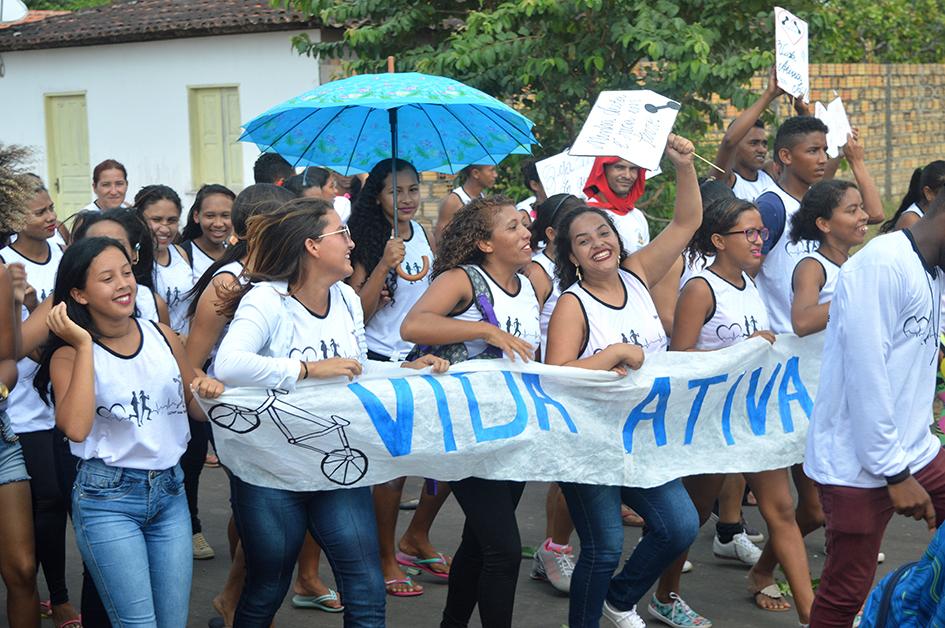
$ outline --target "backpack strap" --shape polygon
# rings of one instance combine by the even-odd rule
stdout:
[[[887,581],[880,602],[876,617],[876,628],[886,628],[890,619],[890,608],[895,591],[897,585],[907,572],[917,565],[917,562],[911,562],[903,565],[898,568]]]
[[[487,282],[479,270],[471,265],[463,265],[461,266],[466,273],[471,283],[473,290],[473,302],[482,317],[483,320],[500,328],[500,326],[494,311],[494,304],[492,292]]]

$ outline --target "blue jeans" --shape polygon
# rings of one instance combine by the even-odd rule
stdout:
[[[380,564],[377,529],[371,493],[368,487],[311,492],[299,492],[261,487],[247,483],[234,475],[231,479],[235,500],[234,512],[246,559],[246,581],[235,613],[234,628],[267,628],[286,596],[306,530],[323,549],[334,573],[344,608],[344,624],[346,628],[376,628],[385,626],[385,588]]]
[[[560,484],[580,541],[580,554],[572,576],[570,591],[569,628],[598,628],[605,599],[615,610],[626,611],[634,607],[667,567],[693,543],[699,528],[698,514],[679,479],[650,489],[565,483]],[[644,518],[648,529],[620,572],[613,576],[622,555],[624,532],[620,511],[621,501],[632,508]]]
[[[81,461],[72,496],[73,519],[79,550],[100,594],[112,624],[116,626],[135,626],[161,628],[178,628],[187,625],[192,575],[192,551],[190,519],[183,487],[183,474],[179,465],[163,471],[147,471],[108,466],[99,459]]]

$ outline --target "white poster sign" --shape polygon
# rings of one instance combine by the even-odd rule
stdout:
[[[582,199],[586,198],[583,189],[591,171],[595,158],[569,155],[566,151],[535,163],[538,175],[547,196],[552,196],[556,194],[570,194]]]
[[[809,83],[808,24],[783,8],[775,7],[774,11],[775,23],[777,84],[787,93],[808,103],[810,90]]]
[[[577,482],[650,487],[690,474],[758,471],[785,467],[802,461],[809,416],[816,396],[823,335],[800,338],[785,334],[773,346],[756,337],[723,350],[703,353],[671,352],[649,356],[642,369],[622,378],[614,373],[500,360],[477,360],[454,365],[448,373],[437,375],[405,369],[375,369],[354,381],[307,383],[292,392],[247,388],[229,389],[217,400],[200,400],[211,419],[219,458],[234,474],[252,484],[288,490],[309,491],[378,484],[407,474],[448,481],[472,476],[495,479]],[[737,323],[728,329],[734,334],[745,334]]]
[[[665,149],[667,138],[672,129],[680,107],[679,103],[650,90],[631,91],[604,91],[600,93],[569,154],[575,156],[618,156],[646,170],[657,170]]]
[[[852,129],[841,98],[837,97],[826,106],[819,101],[815,103],[815,116],[823,122],[828,127],[827,142],[827,153],[830,158],[836,158],[839,154],[840,149],[848,142],[848,136],[852,134]]]

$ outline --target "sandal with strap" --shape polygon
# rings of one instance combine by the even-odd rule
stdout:
[[[344,611],[344,605],[334,606],[330,606],[328,602],[338,601],[338,593],[329,587],[327,594],[317,596],[297,595],[293,596],[291,602],[293,607],[303,609],[312,609],[319,610],[330,613],[336,613]]]
[[[768,608],[761,605],[758,600],[758,596],[761,595],[772,600],[780,601],[784,600],[784,596],[776,584],[770,584],[757,590],[749,586],[749,592],[753,597],[755,605],[762,610],[770,612],[786,612],[792,609],[789,604],[781,608]]]
[[[401,566],[418,569],[441,580],[448,580],[449,576],[449,571],[438,571],[433,569],[431,565],[442,565],[449,567],[451,562],[450,558],[439,552],[435,557],[423,559],[418,556],[412,556],[400,551],[396,552],[396,560]]]
[[[387,594],[396,597],[413,597],[422,595],[424,591],[422,589],[418,590],[414,589],[415,586],[411,578],[409,576],[402,578],[396,578],[385,581],[385,587]],[[394,588],[399,585],[405,585],[412,588],[410,590],[400,591]]]

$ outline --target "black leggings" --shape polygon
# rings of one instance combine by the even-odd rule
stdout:
[[[184,476],[183,482],[191,518],[192,530],[193,535],[202,532],[202,528],[198,515],[198,495],[200,475],[204,466],[209,448],[210,434],[210,425],[206,422],[199,422],[188,418],[191,437],[185,452],[181,457],[180,462]]]
[[[71,495],[77,472],[77,464],[79,459],[71,454],[68,440],[57,428],[54,432],[54,450],[60,490],[71,513]],[[106,611],[90,574],[83,563],[83,578],[81,602],[82,625],[86,628],[112,628]]]
[[[53,429],[18,434],[29,475],[33,513],[36,556],[37,564],[42,567],[52,605],[60,605],[69,602],[65,573],[67,506],[66,500],[60,488],[54,451],[54,438]]]
[[[477,603],[483,628],[506,628],[511,627],[515,593],[521,558],[521,544],[515,512],[525,486],[523,482],[487,480],[478,478],[469,478],[449,483],[456,498],[466,517],[460,545],[456,552],[450,569],[448,595],[440,628],[453,628],[466,627]]]

